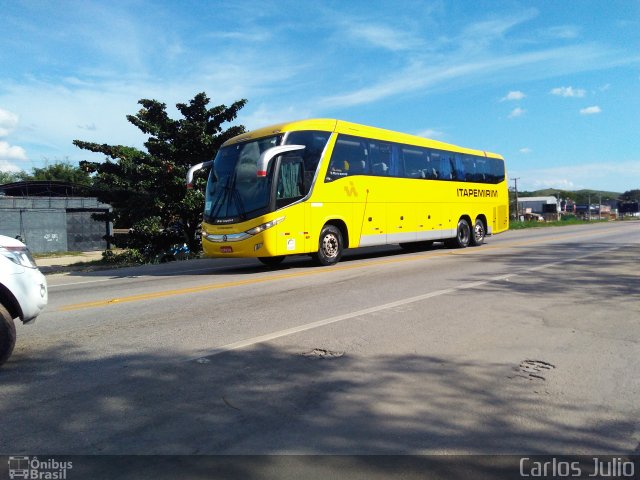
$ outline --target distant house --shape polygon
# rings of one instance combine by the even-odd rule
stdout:
[[[543,197],[521,197],[518,199],[520,211],[527,213],[535,213],[539,214],[552,213],[560,213],[560,206],[556,197],[552,196],[545,196]]]
[[[108,248],[106,236],[111,235],[112,227],[110,222],[93,219],[95,214],[104,214],[111,211],[111,206],[100,202],[94,197],[88,196],[87,188],[65,182],[43,181],[27,181],[0,185],[0,234],[12,237],[20,237],[34,253],[69,251],[98,251]]]

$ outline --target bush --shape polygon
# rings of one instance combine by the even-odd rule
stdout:
[[[114,265],[136,265],[140,264],[145,263],[145,259],[143,255],[136,249],[127,249],[122,252],[116,253],[111,250],[104,251],[102,255],[104,263]]]
[[[133,257],[142,259],[139,263],[156,263],[166,256],[172,249],[176,245],[182,245],[187,242],[187,238],[180,224],[176,223],[169,228],[163,229],[160,217],[149,217],[138,222],[131,228],[128,235],[124,236],[119,236],[116,246],[128,250],[132,250],[136,252]]]

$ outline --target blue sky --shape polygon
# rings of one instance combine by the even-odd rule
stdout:
[[[74,139],[141,147],[145,138],[124,116],[137,112],[140,98],[154,98],[166,103],[177,117],[174,106],[204,90],[216,105],[246,98],[250,101],[237,120],[251,129],[282,121],[313,117],[332,117],[415,134],[505,155],[510,178],[519,178],[518,189],[559,188],[572,189],[589,188],[622,191],[640,187],[640,2],[635,0],[467,1],[174,1],[0,1],[0,170],[28,169],[61,160],[101,159],[72,145]]]

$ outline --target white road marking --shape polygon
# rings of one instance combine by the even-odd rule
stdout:
[[[468,283],[445,289],[439,290],[416,296],[336,316],[302,325],[243,340],[200,352],[198,355],[189,357],[186,361],[192,361],[255,345],[298,333],[329,325],[335,323],[417,302],[467,289],[476,288],[490,283],[509,279],[509,278],[571,262],[592,256],[599,255],[622,248],[621,245],[604,250],[600,250],[586,254],[529,268],[512,273],[495,276],[483,281]]]

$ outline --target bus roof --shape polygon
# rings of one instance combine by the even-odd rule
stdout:
[[[500,154],[462,147],[427,138],[379,128],[333,119],[307,119],[276,124],[251,131],[232,138],[223,144],[223,146],[285,132],[303,130],[315,130],[333,132],[370,138],[425,147],[489,157],[503,159]]]

